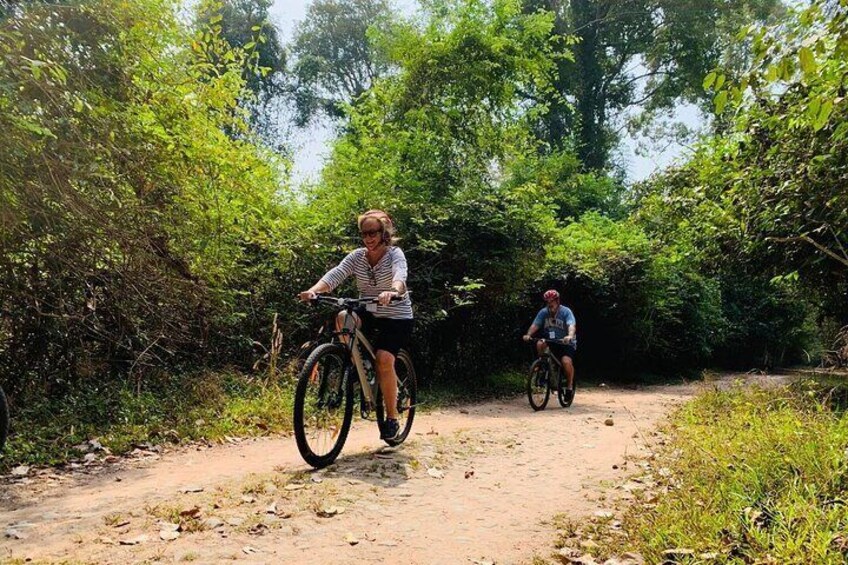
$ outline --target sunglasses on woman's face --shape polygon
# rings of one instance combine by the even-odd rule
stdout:
[[[377,229],[379,230],[375,230],[361,231],[360,233],[362,238],[374,237],[382,233],[383,229]]]

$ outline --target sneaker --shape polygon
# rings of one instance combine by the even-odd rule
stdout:
[[[566,389],[564,393],[564,397],[566,405],[567,404],[571,404],[573,400],[574,396],[574,390],[572,389]]]
[[[397,438],[400,433],[400,427],[398,421],[395,419],[387,419],[381,428],[381,436],[380,436],[382,440],[393,440]]]

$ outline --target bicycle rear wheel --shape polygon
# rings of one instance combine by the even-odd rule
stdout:
[[[388,445],[393,446],[400,445],[407,437],[411,430],[414,418],[417,399],[417,380],[411,357],[407,351],[401,350],[395,358],[395,370],[397,375],[398,395],[397,401],[398,421],[400,428],[400,433],[394,440],[385,440]],[[382,394],[378,386],[376,398],[376,414],[381,430],[385,421],[385,412]]]
[[[302,368],[295,392],[294,415],[294,428],[297,445],[302,456],[307,463],[316,468],[322,468],[332,464],[339,454],[345,442],[351,426],[353,411],[352,376],[347,351],[341,344],[323,344],[312,352]]]
[[[529,402],[531,407],[536,411],[544,409],[548,403],[550,392],[550,382],[549,367],[547,362],[544,358],[539,358],[534,361],[531,367],[526,383],[526,389]]]
[[[3,450],[7,438],[10,425],[9,410],[6,398],[3,389],[0,387],[0,451]]]

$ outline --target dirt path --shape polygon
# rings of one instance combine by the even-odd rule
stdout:
[[[120,563],[146,561],[216,563],[226,560],[260,563],[402,562],[407,563],[528,563],[535,553],[549,554],[552,534],[545,521],[561,511],[576,519],[604,509],[604,491],[628,476],[627,456],[643,455],[648,434],[669,407],[692,396],[696,385],[627,389],[606,387],[580,390],[573,408],[561,409],[553,398],[547,410],[533,414],[524,397],[420,414],[408,442],[395,450],[383,449],[374,424],[357,420],[340,459],[329,469],[314,473],[301,461],[292,438],[263,439],[196,450],[180,450],[141,464],[115,465],[96,476],[79,477],[43,476],[25,485],[7,485],[0,499],[0,561],[19,559]],[[178,539],[165,542],[159,534],[182,523]]]

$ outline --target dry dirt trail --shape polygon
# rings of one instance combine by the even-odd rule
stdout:
[[[652,427],[675,405],[693,396],[700,384],[631,388],[602,387],[579,390],[573,407],[562,410],[553,398],[545,411],[533,413],[524,397],[419,413],[409,440],[400,448],[384,450],[374,423],[357,420],[341,456],[332,467],[314,473],[300,459],[293,438],[266,438],[210,447],[181,448],[145,459],[108,465],[93,475],[43,473],[23,483],[4,483],[0,503],[0,563],[16,560],[108,563],[163,562],[217,563],[230,560],[252,563],[521,563],[551,552],[552,529],[544,523],[559,512],[578,519],[605,508],[605,491],[625,480],[635,464],[625,465],[626,457],[644,455]],[[181,523],[179,535],[170,531]]]

